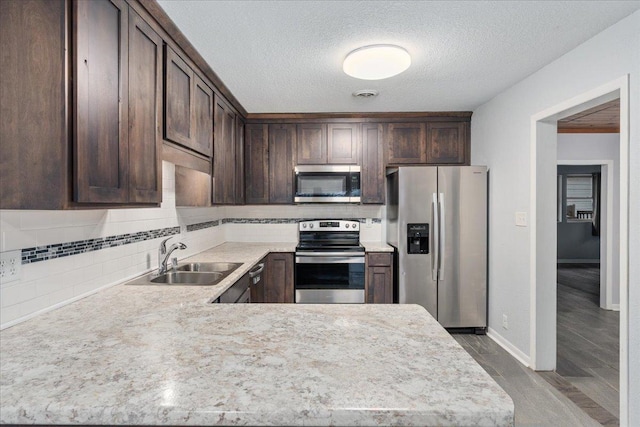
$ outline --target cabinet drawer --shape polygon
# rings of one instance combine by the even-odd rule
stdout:
[[[368,253],[367,256],[367,266],[391,266],[391,253]]]

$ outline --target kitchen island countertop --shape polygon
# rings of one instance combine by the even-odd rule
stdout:
[[[269,251],[291,251],[289,245],[245,244],[226,244],[192,257],[187,261],[233,261],[246,263],[230,282],[213,287],[116,286],[0,332],[0,353],[1,423],[74,424],[193,425],[513,425],[514,408],[511,399],[420,305],[205,304],[229,286]]]

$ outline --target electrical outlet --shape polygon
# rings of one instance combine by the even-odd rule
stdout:
[[[527,226],[527,213],[525,212],[516,212],[515,215],[515,222],[516,226],[525,227]]]
[[[505,330],[508,329],[508,318],[506,314],[503,314],[503,318],[502,325]]]
[[[0,282],[5,283],[20,280],[21,272],[21,250],[15,250],[0,253]]]

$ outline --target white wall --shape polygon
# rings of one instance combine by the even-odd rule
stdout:
[[[526,355],[530,355],[530,295],[529,280],[531,269],[536,267],[530,264],[530,228],[515,227],[514,214],[517,210],[530,212],[530,159],[531,117],[536,114],[575,96],[630,74],[630,128],[629,260],[629,319],[631,326],[629,332],[629,361],[640,361],[640,265],[637,261],[640,256],[640,140],[638,124],[640,113],[640,12],[636,12],[500,94],[475,110],[472,119],[472,164],[487,164],[491,169],[490,197],[489,298],[489,326],[495,330],[511,345]],[[632,362],[629,366],[629,425],[640,425],[640,365]],[[508,315],[509,330],[501,327],[503,313]]]
[[[609,174],[613,178],[613,212],[606,215],[612,215],[614,229],[611,237],[613,249],[619,247],[619,209],[620,201],[619,160],[620,134],[558,134],[557,151],[558,160],[613,160],[613,165]],[[614,250],[612,256],[612,263],[614,267],[612,273],[612,304],[620,304],[619,251]]]

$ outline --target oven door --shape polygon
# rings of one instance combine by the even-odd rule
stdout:
[[[365,258],[364,253],[340,252],[297,252],[295,267],[295,303],[365,303]]]

